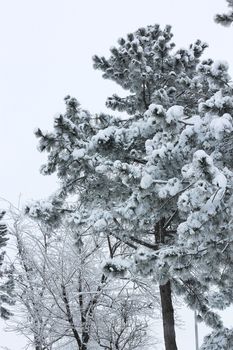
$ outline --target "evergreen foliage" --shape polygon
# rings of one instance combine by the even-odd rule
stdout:
[[[231,0],[226,0],[230,9],[230,11],[226,14],[217,14],[215,17],[215,21],[218,23],[222,24],[222,25],[227,27],[231,25],[233,21],[233,1]]]
[[[219,145],[219,147],[221,150],[221,152],[225,152],[228,156],[228,161],[230,166],[233,167],[233,133],[232,133],[228,135],[230,136],[224,138]],[[229,6],[231,9],[231,11],[227,14],[220,15],[216,15],[215,20],[216,22],[221,24],[225,26],[230,26],[233,21],[233,1],[231,0],[227,0],[228,4],[228,8]]]
[[[215,331],[210,335],[206,336],[204,339],[204,343],[202,347],[201,346],[201,350],[211,350],[229,350],[233,348],[233,332],[227,328],[223,329],[225,330],[220,329],[222,330]]]
[[[7,307],[7,305],[12,305],[14,304],[13,295],[14,286],[13,277],[12,273],[13,273],[12,269],[4,267],[4,263],[5,251],[3,250],[6,246],[9,239],[7,236],[8,231],[6,225],[2,220],[5,213],[6,212],[2,211],[0,213],[0,317],[4,319],[5,320],[9,319],[12,314]]]

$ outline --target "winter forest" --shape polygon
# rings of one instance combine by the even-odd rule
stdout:
[[[49,179],[51,183],[41,196],[24,198],[16,192],[17,201],[13,203],[11,197],[0,196],[0,349],[11,350],[233,350],[233,320],[232,316],[233,292],[233,82],[231,77],[232,65],[217,46],[215,57],[206,54],[209,45],[200,37],[186,45],[177,45],[172,24],[134,22],[132,31],[124,32],[118,17],[120,38],[116,39],[107,26],[104,31],[113,41],[96,55],[94,39],[87,42],[92,54],[92,63],[88,62],[104,79],[111,82],[111,89],[106,88],[105,111],[89,109],[94,96],[91,79],[87,77],[86,84],[75,78],[75,84],[89,96],[86,104],[76,94],[64,94],[60,113],[55,105],[46,131],[42,125],[37,125],[33,136],[36,140],[37,150],[31,146],[33,154],[40,153],[41,163],[27,162],[27,166]],[[219,1],[219,12],[215,13],[211,5],[219,0],[209,1],[206,18],[222,41],[233,37],[233,0]],[[81,33],[75,33],[77,41],[72,43],[79,50],[75,65],[81,65],[85,49],[79,48],[79,36],[85,36],[86,26]],[[37,83],[31,71],[33,83],[25,88],[25,110],[31,103],[26,91],[33,90]],[[72,63],[72,46],[60,44],[60,48]],[[187,7],[173,15],[181,20],[192,15]],[[7,106],[13,118],[17,114],[11,94],[12,105]],[[13,184],[20,175],[15,172],[9,180]],[[150,12],[160,6],[160,0],[155,0]],[[22,144],[27,135],[21,131],[24,127],[23,122],[20,131]],[[187,327],[185,316],[187,311],[192,319]],[[45,52],[41,52],[41,62],[48,60]],[[232,325],[226,324],[224,315],[228,315]],[[83,18],[92,29],[91,19]],[[20,59],[20,44],[15,59]],[[9,336],[13,339],[7,343],[3,340]],[[14,138],[9,133],[8,137],[14,144]],[[37,44],[32,35],[32,47]],[[66,73],[65,65],[58,69]],[[38,106],[44,103],[38,96]],[[15,156],[20,158],[15,144]],[[182,331],[182,341],[176,337]],[[5,160],[1,172],[8,165]],[[35,104],[29,113],[38,108]],[[97,5],[95,16],[99,17]]]

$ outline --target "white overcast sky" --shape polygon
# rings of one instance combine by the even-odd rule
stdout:
[[[102,79],[100,73],[93,70],[91,58],[94,54],[108,55],[108,49],[115,44],[118,38],[142,26],[158,23],[162,26],[169,24],[173,25],[174,41],[178,48],[187,46],[198,38],[210,44],[205,56],[220,60],[227,60],[233,73],[233,61],[232,48],[233,28],[226,29],[214,23],[213,16],[226,10],[226,0],[98,0],[0,0],[0,156],[1,165],[0,178],[0,196],[16,204],[21,193],[23,202],[29,199],[46,197],[56,189],[56,177],[44,177],[38,173],[44,158],[36,149],[37,142],[32,132],[38,126],[44,129],[51,129],[54,114],[64,111],[63,98],[68,94],[77,97],[83,107],[93,112],[105,111],[105,98],[118,90],[115,84]],[[179,350],[194,350],[192,318],[189,313],[186,318],[188,322],[184,330],[178,332]],[[19,340],[11,335],[3,333],[0,337],[0,346],[7,346],[12,350],[20,350]]]

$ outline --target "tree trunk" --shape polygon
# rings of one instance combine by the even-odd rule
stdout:
[[[166,350],[177,350],[175,331],[174,312],[172,301],[171,290],[171,285],[169,280],[166,284],[163,285],[159,285],[162,310],[163,326],[164,335],[165,347]]]
[[[87,350],[87,344],[85,344],[83,343],[80,349],[81,350]]]
[[[43,350],[43,346],[39,336],[36,334],[34,334],[34,342],[35,350]]]
[[[41,345],[37,343],[36,345],[35,343],[35,350],[43,350],[43,349],[42,345]]]

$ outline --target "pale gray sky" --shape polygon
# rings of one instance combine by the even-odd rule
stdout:
[[[51,129],[54,114],[64,111],[63,97],[69,94],[77,97],[83,107],[94,112],[105,111],[105,98],[118,90],[115,84],[102,79],[100,73],[93,70],[91,58],[93,54],[108,55],[109,47],[115,45],[117,39],[141,26],[157,23],[162,25],[169,24],[173,25],[174,40],[178,47],[185,47],[198,38],[208,42],[209,48],[204,56],[228,61],[233,73],[232,39],[233,29],[226,29],[214,23],[213,16],[218,12],[226,11],[226,0],[120,0],[116,1],[106,0],[1,0],[0,5],[0,43],[1,47],[0,64],[0,151],[1,164],[0,181],[1,187],[0,196],[16,204],[20,193],[23,201],[34,198],[47,197],[56,187],[56,177],[42,177],[38,170],[44,158],[36,149],[37,142],[32,132],[38,125],[43,129]],[[194,350],[192,314],[185,312],[184,316],[187,321],[186,329],[178,332],[179,350]],[[0,338],[2,346],[7,346],[12,350],[20,350],[20,341],[10,335],[3,334]]]

